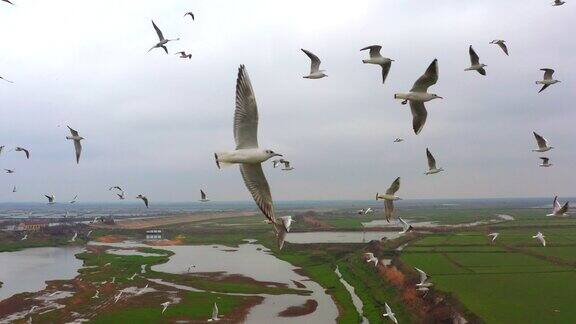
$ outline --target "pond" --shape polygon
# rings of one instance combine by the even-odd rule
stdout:
[[[286,237],[285,241],[298,244],[313,243],[364,243],[369,242],[372,240],[381,240],[382,238],[391,239],[396,239],[402,235],[397,232],[387,232],[365,231],[367,232],[359,231],[353,232],[314,232],[288,233]]]

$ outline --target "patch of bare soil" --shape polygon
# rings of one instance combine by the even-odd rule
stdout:
[[[295,317],[307,315],[313,313],[316,309],[318,305],[317,301],[312,299],[308,299],[304,304],[297,306],[291,306],[287,308],[279,313],[278,314],[279,317]]]

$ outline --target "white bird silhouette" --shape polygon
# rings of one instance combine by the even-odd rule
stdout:
[[[215,302],[213,306],[212,317],[207,321],[209,322],[213,321],[217,321],[219,320],[218,315],[218,311],[219,313],[218,307],[216,303]]]
[[[549,158],[547,157],[540,157],[540,158],[542,161],[542,163],[538,165],[541,167],[550,167],[554,164],[549,163]]]
[[[319,69],[321,62],[321,61],[316,55],[309,51],[304,49],[300,49],[310,58],[311,62],[310,74],[306,76],[303,76],[303,78],[312,79],[318,79],[326,77],[325,70],[321,70]]]
[[[415,268],[420,275],[420,282],[416,284],[416,287],[429,287],[433,285],[432,283],[428,282],[428,275],[422,270],[418,268]]]
[[[21,147],[17,147],[13,150],[16,151],[20,151],[25,153],[27,159],[31,158],[30,157],[30,153],[29,150],[26,149]]]
[[[281,223],[280,225],[284,228],[286,232],[289,232],[291,227],[291,225],[294,221],[295,222],[292,217],[293,216],[281,216],[283,217],[279,217]]]
[[[164,313],[170,304],[170,301],[168,301],[161,304],[162,308],[163,307],[162,311],[162,315]]]
[[[470,44],[469,49],[469,53],[471,64],[472,65],[464,70],[467,71],[472,71],[474,70],[481,74],[485,76],[486,74],[484,67],[488,66],[484,64],[479,62],[479,57],[476,53]]]
[[[533,132],[533,134],[537,142],[538,147],[539,148],[531,151],[536,152],[545,152],[550,150],[554,148],[554,147],[548,145],[548,141],[543,137],[535,132]]]
[[[192,58],[192,54],[188,54],[184,51],[180,51],[180,52],[175,53],[175,55],[180,55],[179,58],[190,59]]]
[[[151,48],[150,48],[148,52],[155,48],[163,48],[165,51],[167,55],[168,53],[168,51],[166,47],[166,44],[171,41],[175,41],[179,40],[179,38],[173,39],[165,39],[161,31],[154,22],[152,19],[152,24],[156,32],[159,39],[159,42]]]
[[[85,139],[81,135],[80,137],[78,131],[73,129],[69,126],[67,126],[71,134],[71,136],[66,136],[66,139],[71,140],[74,142],[76,160],[78,165],[79,162],[82,150],[81,140]]]
[[[79,195],[75,195],[74,198],[69,202],[72,204],[76,203],[78,196]]]
[[[55,197],[52,193],[52,195],[45,195],[45,196],[48,200],[48,204],[54,204]]]
[[[507,46],[505,44],[505,40],[494,40],[490,42],[490,44],[494,44],[498,45],[507,56],[509,55]]]
[[[411,231],[413,231],[413,227],[408,223],[400,217],[398,218],[402,225],[403,229],[399,234],[405,234]]]
[[[545,237],[541,232],[537,232],[537,234],[531,237],[537,239],[542,245],[544,248],[546,245]]]
[[[554,3],[553,1],[552,6],[560,6],[566,3],[565,1],[559,0],[554,0]],[[5,1],[7,0],[3,0]]]
[[[23,240],[27,240],[28,238],[28,234],[26,234],[21,238],[22,242]]]
[[[76,231],[73,236],[68,242],[75,242],[76,239],[78,234]]]
[[[399,190],[400,186],[400,176],[394,180],[394,181],[388,189],[387,189],[385,194],[383,195],[376,193],[376,200],[381,199],[385,200],[384,201],[385,213],[385,217],[388,223],[393,215],[394,209],[394,201],[402,199],[394,194]]]
[[[554,79],[553,78],[554,70],[549,68],[544,68],[539,70],[544,71],[544,73],[543,80],[535,81],[536,84],[541,84],[543,85],[541,89],[540,89],[538,93],[540,93],[544,90],[551,85],[561,82],[561,81]]]
[[[444,171],[444,169],[442,168],[437,168],[436,163],[436,161],[434,157],[431,153],[427,147],[426,152],[428,165],[429,169],[425,174],[428,175],[435,174]]]
[[[136,196],[137,199],[141,199],[144,203],[147,208],[149,207],[149,201],[147,197],[141,194],[137,195],[139,196]]]
[[[114,303],[117,303],[121,298],[123,291],[120,291],[115,297]]]
[[[499,235],[499,233],[495,232],[496,233],[491,233],[486,236],[490,236],[492,239],[491,241],[492,243],[495,242],[495,241]]]
[[[373,262],[375,267],[376,266],[377,266],[379,261],[378,258],[375,257],[373,253],[369,252],[365,253],[364,254],[365,259],[367,263]]]
[[[201,195],[200,203],[201,202],[206,202],[210,201],[207,197],[206,193],[201,189],[200,191]]]
[[[363,63],[373,64],[380,65],[382,70],[382,80],[384,85],[388,74],[390,70],[391,64],[394,60],[384,57],[380,53],[382,46],[378,45],[371,45],[373,46],[368,46],[361,49],[360,51],[369,50],[370,58],[366,60],[362,60]]]
[[[137,295],[140,295],[145,292],[145,291],[148,287],[148,284],[146,284],[146,286],[141,289],[137,292]]]
[[[563,205],[560,204],[558,200],[558,196],[555,196],[553,202],[553,208],[552,213],[545,215],[548,216],[566,216],[567,213],[569,208],[569,203],[568,201]]]
[[[128,280],[134,280],[134,279],[137,275],[137,273],[135,273],[130,277],[129,276]]]
[[[395,314],[393,313],[391,309],[387,303],[385,303],[385,307],[386,313],[382,315],[385,317],[388,317],[391,321],[397,324],[398,324],[398,322],[396,318],[395,319]]]
[[[403,142],[405,140],[401,138],[397,138],[394,140],[394,144],[395,143]]]
[[[96,292],[94,296],[91,298],[95,299],[98,299],[99,297],[99,290],[96,290]]]
[[[193,21],[195,18],[193,12],[186,12],[184,15],[185,18],[188,14],[192,19]]]

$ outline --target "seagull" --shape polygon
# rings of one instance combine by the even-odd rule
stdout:
[[[21,241],[29,239],[28,238],[28,234],[25,234],[21,239]]]
[[[213,321],[217,321],[219,320],[218,315],[218,311],[219,313],[218,307],[216,303],[215,302],[213,306],[212,317],[207,321],[209,322]]]
[[[388,74],[390,70],[391,64],[394,60],[381,56],[380,51],[383,46],[377,45],[371,45],[373,46],[368,46],[361,49],[360,51],[369,50],[370,58],[366,60],[362,60],[363,63],[366,63],[380,65],[382,69],[382,80],[384,84]]]
[[[128,280],[134,280],[134,279],[137,275],[137,273],[135,273],[130,277],[129,276]]]
[[[95,299],[98,299],[99,297],[99,290],[96,290],[96,292],[94,296],[91,298]]]
[[[272,161],[273,165],[273,168],[275,168],[280,164],[282,164],[286,161],[283,159],[276,159]]]
[[[94,230],[90,230],[90,232],[89,230],[86,236],[89,237],[90,237],[90,236],[93,231]]]
[[[499,235],[499,233],[495,232],[496,233],[491,233],[486,236],[488,236],[492,237],[491,243],[492,242],[493,244]]]
[[[211,200],[207,199],[207,196],[203,190],[200,190],[201,196],[200,202],[207,202]]]
[[[30,155],[29,151],[26,149],[21,147],[17,147],[16,146],[15,151],[23,151],[25,154],[27,159],[29,159]]]
[[[3,169],[7,172],[5,173],[11,174],[15,173],[15,170],[13,169]]]
[[[137,295],[139,295],[143,293],[148,287],[148,284],[146,284],[146,286],[137,292]]]
[[[3,145],[1,146],[0,147],[0,156],[5,146]]]
[[[78,196],[79,195],[75,195],[74,198],[69,202],[72,204],[76,203]]]
[[[365,215],[370,213],[374,213],[373,212],[372,208],[368,207],[370,208],[367,208],[364,212]]]
[[[359,214],[365,214],[366,210],[363,208],[359,210],[358,209],[357,214],[361,215]]]
[[[400,177],[397,177],[391,185],[386,191],[385,195],[376,194],[376,200],[380,199],[384,199],[385,212],[385,216],[388,223],[393,214],[394,208],[393,201],[402,199],[394,194],[399,190],[400,186]]]
[[[120,192],[122,193],[116,193],[118,197],[120,200],[124,200],[125,199],[124,194],[124,192]]]
[[[120,299],[123,292],[124,291],[120,291],[115,297],[115,299],[114,303],[117,303]]]
[[[292,217],[293,216],[281,216],[283,217],[279,217],[280,221],[280,225],[284,227],[285,231],[288,232],[290,231],[291,225],[294,221],[295,222]]]
[[[398,324],[398,322],[396,318],[395,319],[395,315],[392,311],[390,307],[387,303],[385,303],[385,307],[386,313],[382,315],[385,317],[388,317],[391,321],[397,324]]]
[[[413,129],[416,135],[420,133],[426,121],[427,113],[424,102],[439,98],[444,99],[436,94],[427,93],[428,88],[436,83],[438,79],[438,68],[437,59],[434,59],[425,72],[414,84],[409,93],[396,93],[394,96],[395,99],[403,99],[402,104],[410,103],[411,112],[413,117]]]
[[[184,15],[185,18],[188,14],[192,19],[193,21],[195,18],[193,13],[191,12],[186,12]]]
[[[552,213],[545,215],[548,216],[565,216],[568,211],[569,207],[569,203],[568,201],[563,205],[560,204],[557,196],[555,196],[553,202],[553,208]]]
[[[549,68],[543,68],[539,70],[544,71],[544,73],[543,80],[535,81],[535,84],[541,84],[543,85],[541,89],[540,89],[538,93],[542,92],[544,90],[551,85],[557,83],[561,82],[561,81],[553,79],[554,70]]]
[[[409,232],[414,230],[414,228],[404,220],[400,217],[398,218],[402,225],[403,229],[399,234],[405,234]]]
[[[16,186],[13,186],[13,188],[12,192],[15,193],[17,192]]]
[[[471,64],[472,65],[464,70],[467,71],[471,71],[475,70],[482,75],[486,76],[486,72],[484,68],[484,67],[488,66],[487,65],[479,63],[479,58],[478,56],[470,44],[469,49],[469,53]]]
[[[112,186],[114,187],[110,187],[109,190],[110,191],[114,189],[116,189],[123,192],[123,189],[121,187],[117,186]]]
[[[236,88],[236,105],[234,117],[234,134],[236,145],[236,150],[228,152],[215,153],[215,158],[218,168],[225,165],[236,164],[240,164],[240,170],[246,186],[259,208],[265,216],[272,224],[276,224],[273,202],[268,183],[262,169],[261,163],[273,157],[282,155],[268,149],[260,149],[258,146],[257,134],[258,124],[258,113],[257,106],[252,86],[244,65],[241,65],[238,72]]]
[[[37,305],[33,305],[35,306],[32,306],[30,310],[28,311],[28,315],[34,312],[35,309],[39,307]]]
[[[416,287],[429,287],[433,285],[432,283],[428,282],[428,275],[422,270],[418,268],[415,268],[418,272],[420,275],[420,281],[417,285],[416,283]]]
[[[534,238],[538,240],[542,245],[544,248],[546,245],[545,236],[540,232],[536,232],[538,233],[534,236],[531,237]]]
[[[147,208],[148,208],[149,202],[147,197],[141,194],[137,195],[139,196],[136,196],[137,199],[141,199],[144,203]]]
[[[498,45],[507,56],[509,55],[507,47],[505,44],[505,40],[494,40],[490,42],[490,44],[494,44]]]
[[[539,149],[533,150],[531,151],[534,152],[545,152],[550,150],[554,148],[555,147],[549,146],[548,145],[548,141],[543,137],[535,132],[533,132],[533,134],[537,142],[538,148]]]
[[[5,77],[0,76],[0,80],[2,80],[9,83],[14,83],[14,82],[4,78]],[[6,0],[1,0],[7,2],[12,4],[12,3]]]
[[[437,168],[435,159],[427,147],[426,151],[428,163],[429,170],[424,174],[428,175],[435,174],[441,172],[445,170],[442,168]]]
[[[320,65],[321,61],[316,55],[309,51],[304,49],[300,49],[311,59],[311,67],[310,74],[306,76],[302,77],[304,78],[311,79],[319,79],[327,76],[328,75],[324,74],[325,70],[319,70]]]
[[[77,164],[79,163],[79,161],[82,149],[81,140],[85,139],[79,135],[77,131],[73,129],[69,126],[67,126],[71,134],[71,136],[66,136],[66,139],[75,141],[74,142],[75,152]]]
[[[49,297],[52,297],[61,292],[57,290],[57,291],[54,292],[49,295]]]
[[[545,157],[540,157],[540,158],[542,161],[542,163],[538,165],[541,167],[549,167],[553,165],[554,164],[549,163],[549,158]]]
[[[283,160],[284,168],[281,169],[284,171],[290,171],[294,169],[294,168],[290,166],[290,161],[286,160]]]
[[[170,304],[170,301],[168,301],[161,304],[162,308],[163,306],[162,313],[163,314],[167,308]]]
[[[399,143],[404,141],[404,139],[400,138],[396,138],[394,141],[394,143]]]
[[[44,195],[48,200],[48,204],[54,204],[55,197],[52,193],[52,195],[48,196],[50,195]]]
[[[366,262],[374,262],[374,266],[377,266],[378,264],[378,258],[375,257],[373,253],[369,252],[365,253],[364,252],[364,256],[366,260]]]
[[[174,54],[177,55],[181,55],[178,57],[186,59],[187,57],[187,59],[191,59],[192,58],[192,54],[186,54],[186,52],[185,51],[181,51]]]
[[[113,277],[111,283],[114,284],[115,282],[115,277]]]
[[[565,1],[559,0],[554,0],[554,3],[553,1],[552,6],[560,6],[566,3]],[[4,0],[5,1],[9,2],[10,1]]]
[[[165,45],[169,42],[171,41],[175,41],[179,40],[179,38],[173,39],[165,39],[161,31],[156,25],[152,19],[152,24],[156,32],[159,39],[159,42],[151,48],[150,48],[148,52],[155,48],[163,48],[165,51],[167,55],[168,53],[168,51]]]
[[[73,236],[68,242],[73,243],[71,242],[75,242],[76,239],[78,234],[76,231]]]

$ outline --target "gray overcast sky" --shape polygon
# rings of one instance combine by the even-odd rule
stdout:
[[[548,0],[470,1],[322,1],[299,0],[283,2],[265,0],[143,1],[13,0],[18,6],[0,5],[0,74],[16,83],[0,83],[0,145],[29,147],[32,155],[28,162],[17,151],[1,155],[0,168],[16,168],[15,175],[0,174],[0,201],[41,201],[43,193],[53,193],[61,200],[69,200],[77,193],[83,201],[113,200],[109,185],[123,185],[130,197],[143,192],[153,201],[185,201],[198,199],[198,188],[206,188],[214,200],[250,200],[236,167],[217,171],[212,152],[234,148],[232,125],[237,65],[246,64],[255,91],[260,113],[260,144],[285,154],[296,169],[291,172],[274,171],[269,163],[264,166],[275,200],[312,199],[372,199],[376,191],[384,191],[395,177],[402,176],[401,196],[408,198],[435,198],[576,195],[574,187],[576,160],[574,145],[575,100],[573,72],[576,64],[576,45],[571,30],[575,29],[576,2],[553,8]],[[395,92],[407,91],[435,57],[439,59],[439,82],[429,90],[446,98],[428,103],[428,122],[419,137],[412,134],[410,109],[392,98]],[[371,44],[382,44],[382,55],[395,59],[386,83],[383,87],[379,67],[360,63],[367,54],[358,49]],[[537,168],[539,153],[530,152],[534,145],[533,129],[547,137],[555,149],[549,153],[553,168]],[[306,48],[319,55],[329,77],[319,80],[302,79],[309,69],[309,60],[299,49]],[[86,137],[81,164],[76,166],[72,143],[65,140],[67,123]],[[154,19],[167,38],[181,37],[181,41],[168,44],[171,56],[158,49],[145,53],[157,40],[149,19]],[[467,49],[471,43],[487,67],[487,77],[462,70],[469,65]],[[534,81],[540,79],[542,67],[554,68],[560,83],[539,94]],[[425,147],[429,147],[446,173],[426,177]],[[510,58],[489,41],[499,38],[507,40]],[[194,54],[190,62],[171,54],[183,49]],[[188,9],[196,14],[196,22],[182,16]],[[405,137],[405,143],[392,144],[394,137]],[[18,194],[11,194],[12,184],[19,188]]]

